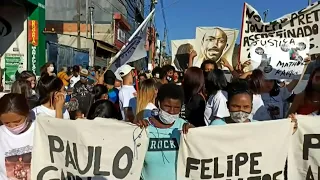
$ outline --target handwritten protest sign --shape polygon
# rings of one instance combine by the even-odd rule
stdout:
[[[281,38],[297,38],[310,37],[310,55],[313,54],[320,53],[320,49],[319,42],[320,44],[319,27],[320,4],[319,1],[307,7],[295,12],[286,15],[270,22],[264,22],[258,12],[253,7],[246,3],[244,9],[243,19],[240,44],[241,44],[240,54],[240,58],[241,62],[251,59],[250,50],[251,44],[260,39],[265,38],[270,38],[274,37]]]
[[[262,70],[268,79],[299,79],[303,71],[306,64],[303,60],[308,56],[309,50],[309,38],[264,38],[256,41],[251,44],[250,52],[251,56],[251,64],[248,70],[252,70],[257,68]]]
[[[136,126],[115,120],[109,119],[97,119],[93,121],[86,120],[80,121],[70,121],[46,117],[38,117],[36,123],[32,162],[32,166],[31,179],[39,180],[46,179],[62,179],[66,178],[81,179],[105,179],[112,180],[116,179],[135,180],[139,180],[148,144],[148,138],[145,130],[142,130]]]
[[[319,117],[315,116],[297,116],[298,124],[298,128],[295,134],[293,135],[289,152],[288,161],[288,180],[315,180],[320,178],[320,166],[319,168],[320,162],[320,131],[319,133],[320,124]]]
[[[190,129],[188,133],[181,138],[178,160],[178,165],[177,176],[178,180],[207,179],[283,179],[283,173],[291,136],[292,132],[291,122],[287,119],[284,120],[236,124],[213,127],[206,127]]]

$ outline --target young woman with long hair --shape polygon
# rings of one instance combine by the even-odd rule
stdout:
[[[184,75],[183,85],[184,95],[184,101],[185,103],[182,109],[181,113],[181,117],[197,127],[200,126],[204,126],[206,125],[203,120],[204,118],[204,114],[206,103],[204,94],[205,82],[204,75],[201,69],[197,67],[189,67]]]
[[[224,72],[220,69],[215,69],[207,73],[205,83],[208,100],[207,101],[204,114],[204,121],[208,126],[213,120],[217,119],[226,118],[224,117],[229,117],[229,111],[227,105],[227,92],[225,91],[227,87],[228,83],[225,76]]]
[[[70,119],[69,113],[64,107],[66,93],[62,80],[54,76],[44,75],[46,76],[41,77],[38,84],[38,90],[40,98],[39,99],[41,105],[34,108],[33,110],[37,116],[38,115],[41,114],[53,117],[64,119]]]
[[[155,106],[155,101],[157,94],[156,81],[153,79],[146,79],[140,83],[139,89],[137,93],[137,97],[136,114],[136,118],[134,119],[138,120],[150,117],[151,116],[151,112],[153,109],[157,109],[156,104]]]

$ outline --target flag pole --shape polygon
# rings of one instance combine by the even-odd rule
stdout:
[[[140,31],[148,22],[150,18],[151,18],[155,11],[155,9],[153,9],[150,13],[140,25],[130,37],[128,40],[128,42],[124,45],[122,47],[118,52],[113,58],[111,58],[110,62],[107,68],[105,69],[108,70],[114,62],[120,55],[123,50],[124,50],[128,43],[129,42],[137,35]]]

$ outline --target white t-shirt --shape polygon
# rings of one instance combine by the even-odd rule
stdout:
[[[282,88],[280,88],[280,91],[278,95],[276,96],[271,97],[268,93],[261,94],[262,99],[265,105],[267,112],[267,114],[265,114],[271,118],[268,120],[272,120],[281,119],[285,117],[284,107],[286,99],[287,99],[291,96],[292,92],[289,92],[286,86]]]
[[[206,104],[206,106],[204,114],[204,120],[207,126],[208,126],[215,117],[222,118],[229,117],[230,115],[227,105],[227,92],[219,90],[215,95],[211,95],[208,100]]]
[[[73,88],[76,83],[80,80],[80,75],[76,76],[78,77],[73,76],[70,80],[70,87]]]
[[[25,179],[29,179],[31,175],[31,162],[33,143],[34,127],[34,123],[32,123],[28,130],[22,134],[16,135],[12,133],[7,129],[5,125],[0,126],[0,179],[3,180],[18,179],[15,177],[15,173],[22,173],[18,175],[25,177]]]
[[[33,112],[34,110],[35,115],[41,115],[53,117],[56,117],[56,111],[48,108],[42,105],[38,106],[32,109]],[[63,119],[70,119],[70,116],[68,111],[64,108],[63,111]]]
[[[131,107],[133,112],[135,112],[136,108],[136,91],[133,85],[123,85],[121,89],[119,91],[119,102],[120,108],[122,115],[123,119],[125,119],[124,108],[126,108]]]

